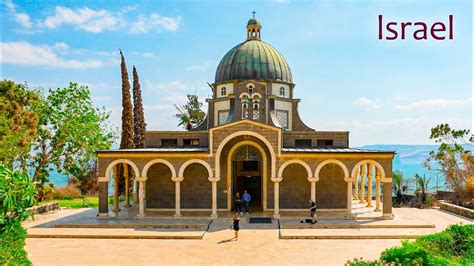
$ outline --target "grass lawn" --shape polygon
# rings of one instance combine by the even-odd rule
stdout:
[[[38,201],[37,205],[42,205],[47,204],[53,202],[58,202],[60,208],[61,207],[73,208],[94,207],[98,207],[98,197],[96,196],[94,197],[86,197],[85,196],[86,200],[84,203],[82,198],[80,198],[69,200],[62,199],[62,200],[57,199],[55,200],[51,200],[39,202]],[[111,196],[109,199],[109,206],[114,204],[113,203],[113,199]],[[119,197],[119,202],[122,202],[126,199],[122,196]],[[130,196],[130,201],[134,201],[134,196],[132,196],[131,198]]]
[[[53,202],[58,202],[59,206],[59,207],[78,208],[89,207],[86,201],[85,206],[82,198],[77,198],[79,199],[65,200],[52,200],[40,202],[37,203],[37,205],[42,205]],[[98,197],[86,197],[86,200],[95,206],[98,206]]]

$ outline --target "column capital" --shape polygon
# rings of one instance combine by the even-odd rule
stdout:
[[[136,181],[139,182],[143,182],[147,181],[147,177],[136,177]]]
[[[174,176],[176,177],[171,177],[171,180],[174,182],[182,182],[184,179],[184,177],[180,177]]]
[[[107,177],[98,177],[98,182],[108,182],[109,180],[109,178]]]
[[[319,177],[308,177],[308,181],[312,183],[317,182],[319,181]]]
[[[220,181],[220,177],[210,177],[207,179],[211,182],[219,182]]]
[[[277,177],[279,178],[275,177],[272,177],[271,180],[272,182],[277,183],[278,183],[282,181],[282,177]]]

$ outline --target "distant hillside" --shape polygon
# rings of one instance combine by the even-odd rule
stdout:
[[[361,148],[377,150],[384,150],[395,151],[397,154],[396,159],[404,161],[423,161],[429,156],[429,152],[437,149],[439,145],[386,145],[380,144],[382,145],[368,145],[360,147]],[[464,145],[464,149],[473,149],[468,145]]]

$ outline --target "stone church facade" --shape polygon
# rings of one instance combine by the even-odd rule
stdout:
[[[221,211],[232,211],[234,194],[246,190],[252,195],[251,212],[269,212],[276,218],[293,211],[307,210],[309,197],[316,200],[320,211],[344,212],[351,218],[353,200],[366,204],[385,218],[392,218],[392,163],[394,152],[349,148],[349,132],[321,131],[312,129],[301,120],[298,113],[300,99],[292,97],[295,87],[289,65],[281,53],[261,39],[261,23],[254,17],[247,22],[247,40],[233,48],[222,58],[216,72],[212,98],[208,99],[208,112],[204,122],[190,131],[148,131],[146,135],[147,147],[142,149],[113,150],[97,151],[99,170],[99,216],[106,217],[109,211],[108,202],[109,183],[117,177],[117,166],[127,164],[131,172],[126,175],[136,181],[138,198],[138,216],[142,217],[152,211],[173,211],[178,218],[182,211],[207,211],[214,219]]]

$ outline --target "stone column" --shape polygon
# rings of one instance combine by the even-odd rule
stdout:
[[[376,170],[376,174],[375,178],[376,182],[376,199],[375,212],[379,212],[381,211],[380,206],[380,184],[381,174],[379,169],[377,167]]]
[[[392,183],[390,182],[384,182],[383,184],[384,188],[383,195],[383,217],[387,219],[391,219],[393,218],[392,209]]]
[[[347,181],[347,211],[346,218],[351,217],[352,217],[352,183],[351,181]]]
[[[361,175],[360,182],[360,193],[359,200],[360,198],[360,203],[364,203],[365,201],[365,182],[366,166],[367,165],[363,164],[360,169],[360,177]]]
[[[209,177],[209,180],[212,184],[212,212],[211,217],[212,219],[216,219],[218,217],[217,210],[217,183],[220,179],[220,177]]]
[[[279,209],[279,182],[283,181],[282,180],[282,178],[276,178],[272,177],[270,181],[274,182],[274,213],[273,217],[274,219],[278,219],[280,218]]]
[[[183,180],[185,178],[181,177],[172,177],[172,181],[175,182],[175,212],[174,217],[181,217],[180,208],[180,184]]]
[[[98,190],[99,196],[98,194],[99,200],[99,218],[107,218],[108,216],[108,178],[104,177],[99,177],[98,180]]]
[[[354,179],[355,179],[354,188],[354,200],[358,200],[359,198],[359,184],[358,179],[360,166],[357,170],[356,168],[356,173]]]
[[[144,188],[147,177],[139,177],[135,180],[137,180],[139,188],[138,187],[139,206],[138,218],[143,218],[145,215],[145,192]]]
[[[369,163],[368,166],[368,171],[367,176],[368,182],[367,199],[367,207],[372,207],[372,186],[373,168],[373,164]]]
[[[118,212],[120,211],[119,204],[119,190],[118,173],[118,169],[119,169],[118,165],[117,165],[113,167],[113,171],[114,187],[114,206],[113,210],[114,212]]]
[[[124,169],[125,183],[125,203],[124,207],[126,208],[130,208],[131,207],[130,202],[129,188],[130,178],[128,168],[129,168],[127,164],[123,164]]]
[[[318,180],[318,178],[308,178],[309,183],[310,181],[311,187],[311,198],[314,202],[316,199],[316,183]]]

